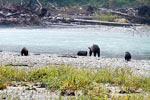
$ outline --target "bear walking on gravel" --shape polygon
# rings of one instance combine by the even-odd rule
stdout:
[[[21,55],[24,56],[28,56],[28,50],[25,46],[21,51]]]
[[[125,59],[126,61],[130,61],[131,60],[131,56],[130,52],[125,52]]]
[[[100,49],[98,45],[94,44],[90,47],[87,47],[90,49],[89,54],[89,56],[93,55],[91,54],[94,53],[94,57],[96,57],[97,53],[99,58],[100,56]]]

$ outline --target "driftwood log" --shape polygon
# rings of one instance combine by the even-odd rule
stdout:
[[[67,18],[58,17],[57,20],[61,20],[59,21],[66,23],[72,23],[81,24],[85,25],[83,24],[90,25],[101,25],[114,26],[122,26],[120,27],[125,26],[140,26],[140,24],[124,23],[110,22],[104,21],[90,20],[77,19],[73,19]]]

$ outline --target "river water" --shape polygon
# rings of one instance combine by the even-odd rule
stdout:
[[[150,59],[150,27],[146,26],[138,27],[130,27],[126,28],[126,27],[94,26],[69,26],[63,27],[59,26],[55,26],[55,27],[44,28],[38,27],[32,27],[10,28],[0,28],[0,50],[4,51],[8,51],[19,52],[23,47],[27,47],[28,48],[30,52],[37,53],[48,53],[52,54],[69,55],[76,55],[77,51],[81,50],[88,51],[88,47],[93,44],[97,44],[100,46],[101,50],[101,56],[106,57],[111,57],[109,58],[116,57],[123,57],[125,51],[129,51],[134,59]]]

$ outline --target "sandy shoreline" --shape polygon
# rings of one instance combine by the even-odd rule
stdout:
[[[90,57],[68,56],[64,57],[66,56],[55,55],[49,54],[36,54],[32,53],[28,56],[21,56],[20,53],[10,52],[0,52],[0,64],[4,66],[4,65],[8,65],[22,67],[22,66],[31,68],[32,67],[44,67],[50,65],[61,65],[59,64],[72,65],[70,66],[81,68],[79,67],[90,68],[102,68],[106,67],[111,68],[128,68],[132,69],[134,73],[136,73],[140,75],[149,76],[150,74],[150,60],[134,60],[132,59],[129,63],[125,62],[124,58],[107,58],[99,57],[101,58],[95,57]]]

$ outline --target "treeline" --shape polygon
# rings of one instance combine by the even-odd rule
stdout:
[[[144,5],[150,5],[150,0],[37,0],[39,1],[43,4],[49,6],[49,5],[62,6],[73,6],[84,5],[88,4],[98,7],[113,8],[119,8],[126,7]],[[31,0],[0,0],[1,1],[3,1],[3,3],[12,2],[16,3],[20,3],[22,1],[25,3],[27,3],[31,1]],[[32,0],[34,2],[36,2],[36,0]]]

